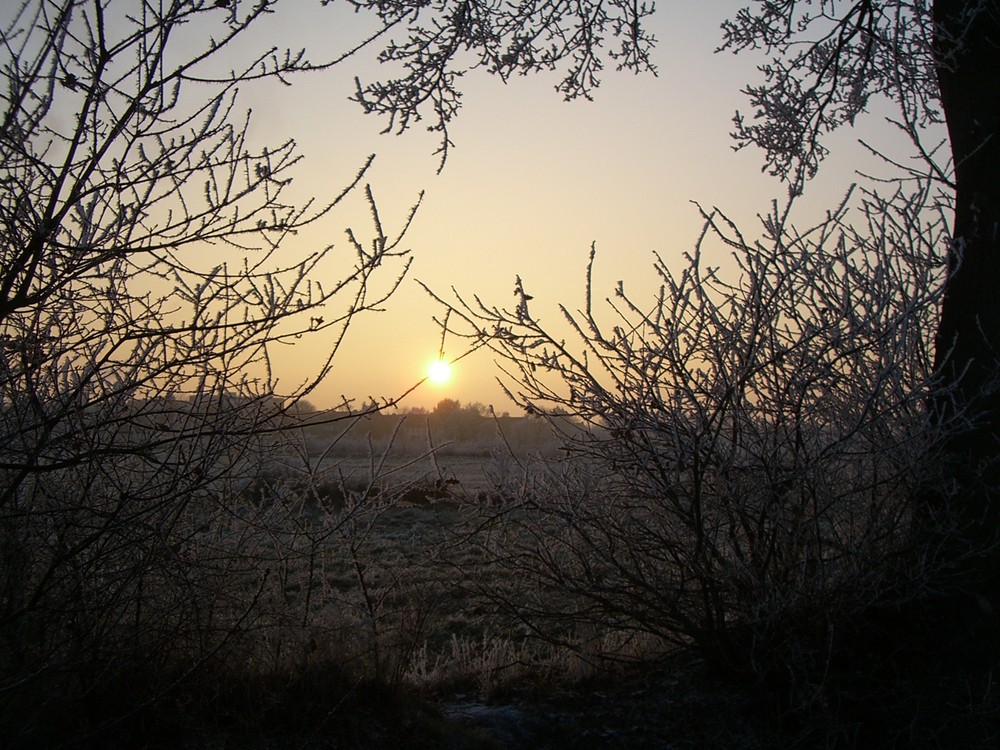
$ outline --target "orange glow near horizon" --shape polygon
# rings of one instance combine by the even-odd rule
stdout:
[[[661,77],[609,73],[592,101],[565,102],[552,88],[558,81],[545,74],[506,82],[479,69],[463,82],[463,110],[448,132],[456,144],[441,172],[440,134],[417,127],[395,136],[346,97],[355,90],[355,75],[368,82],[384,75],[373,53],[337,67],[328,77],[304,79],[301,84],[248,87],[242,102],[254,110],[252,134],[260,142],[294,136],[304,160],[287,197],[328,202],[353,179],[367,154],[379,154],[363,177],[378,205],[379,220],[391,237],[407,227],[401,246],[413,255],[372,275],[370,299],[391,288],[405,259],[414,264],[379,314],[357,316],[338,351],[331,373],[308,397],[318,405],[332,407],[347,399],[403,398],[402,407],[433,408],[446,387],[448,398],[509,408],[513,406],[498,380],[514,385],[498,367],[504,357],[487,349],[470,353],[461,347],[476,340],[457,318],[450,321],[447,345],[451,362],[461,359],[461,375],[430,362],[440,354],[442,307],[427,291],[462,308],[456,297],[491,308],[514,307],[514,279],[520,276],[533,298],[531,313],[571,348],[579,343],[563,322],[562,304],[571,312],[585,307],[585,290],[592,285],[596,315],[616,319],[603,302],[621,283],[638,303],[656,299],[661,279],[652,270],[657,255],[671,268],[683,268],[706,226],[700,207],[716,207],[752,237],[773,197],[786,196],[788,187],[761,169],[763,154],[753,149],[732,152],[732,114],[747,105],[741,89],[756,81],[755,58],[714,53],[721,39],[720,23],[746,4],[727,0],[662,10],[649,19],[651,32],[661,40],[654,53]],[[314,273],[327,286],[350,273],[355,256],[342,234],[348,226],[363,246],[379,239],[363,189],[346,196],[325,223],[289,239],[287,252],[308,253],[334,242],[338,249]],[[798,204],[797,220],[806,225],[822,219],[861,171],[879,172],[854,127],[837,134],[837,159],[830,159]],[[291,47],[328,48],[335,27],[336,42],[346,46],[365,17],[343,8],[344,26],[331,25],[330,15],[289,9],[275,19]],[[283,390],[307,381],[329,351],[332,331],[282,354],[278,366]],[[698,248],[707,263],[738,274],[725,244],[708,242]],[[348,293],[329,302],[346,311],[352,303]],[[426,193],[411,225],[406,217],[425,189]],[[587,271],[591,247],[598,249],[592,278]],[[896,144],[896,130],[888,126],[884,139]]]

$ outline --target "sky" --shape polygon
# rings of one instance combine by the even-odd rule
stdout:
[[[512,304],[515,277],[520,275],[542,321],[559,322],[558,302],[576,309],[582,302],[585,266],[592,243],[597,247],[594,287],[598,299],[611,293],[619,279],[641,300],[655,291],[650,282],[654,252],[680,265],[703,227],[696,204],[721,208],[753,236],[758,216],[786,194],[786,187],[761,171],[764,155],[751,149],[735,152],[730,135],[734,111],[748,108],[739,89],[755,79],[754,58],[714,52],[721,40],[720,23],[745,3],[715,0],[703,3],[664,3],[649,25],[659,41],[654,57],[659,76],[607,72],[593,101],[563,102],[551,76],[522,77],[507,84],[484,73],[466,76],[462,109],[449,131],[455,145],[439,174],[438,135],[416,128],[400,135],[380,134],[386,124],[349,101],[355,74],[368,81],[380,75],[370,56],[349,60],[333,72],[304,76],[292,86],[249,90],[241,101],[255,112],[251,135],[278,140],[294,136],[304,157],[295,185],[302,195],[333,196],[356,172],[369,153],[378,154],[368,177],[386,228],[399,228],[422,190],[425,197],[403,244],[412,250],[412,271],[382,313],[356,318],[328,378],[308,398],[318,406],[332,406],[342,399],[395,398],[423,379],[442,342],[436,320],[443,312],[418,284],[418,280],[448,298],[451,289],[500,306]],[[401,406],[431,408],[443,398],[494,405],[498,412],[514,409],[495,382],[499,372],[489,352],[480,351],[457,362],[447,384],[425,383],[407,396]],[[278,32],[310,48],[340,50],[358,37],[360,20],[318,8],[278,20]],[[843,195],[863,161],[855,132],[846,131],[835,138],[835,155],[808,191],[804,209],[820,212]],[[282,350],[277,366],[286,387],[301,382],[322,353],[322,342]],[[346,247],[341,227],[352,226],[364,235],[367,211],[357,195],[333,216],[334,228],[322,240]],[[446,358],[463,355],[460,341],[444,340]]]

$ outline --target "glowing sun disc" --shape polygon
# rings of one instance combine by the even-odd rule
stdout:
[[[427,375],[430,381],[437,384],[442,384],[447,382],[451,377],[451,367],[448,362],[441,360],[436,360],[429,365]]]

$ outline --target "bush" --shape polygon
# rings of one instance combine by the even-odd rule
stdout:
[[[592,300],[592,251],[582,312],[561,308],[577,348],[530,315],[522,285],[515,309],[450,304],[451,314],[506,359],[512,378],[508,393],[528,411],[548,416],[563,442],[563,455],[526,476],[515,499],[491,515],[483,550],[490,564],[507,568],[506,586],[489,586],[485,592],[542,638],[569,643],[582,628],[655,637],[663,649],[693,644],[718,667],[784,686],[785,705],[819,705],[838,630],[877,601],[889,607],[918,595],[933,570],[932,554],[915,534],[915,499],[934,482],[935,457],[950,426],[932,427],[925,401],[934,383],[931,345],[944,274],[940,256],[944,223],[923,190],[913,195],[862,195],[860,228],[847,224],[847,203],[811,231],[795,232],[784,210],[764,218],[764,238],[752,244],[720,213],[705,214],[706,231],[678,274],[656,257],[659,292],[650,305],[628,296],[621,281],[609,305],[614,320],[609,330],[599,319]],[[729,249],[734,274],[706,262],[720,244]]]

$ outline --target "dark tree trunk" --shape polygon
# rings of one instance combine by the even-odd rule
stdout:
[[[1000,503],[991,502],[994,488],[1000,489],[997,479],[1000,448],[1000,393],[997,378],[1000,355],[1000,3],[995,0],[934,0],[935,47],[942,104],[950,138],[955,166],[956,195],[951,260],[954,272],[946,288],[936,344],[937,363],[943,374],[943,390],[935,405],[940,417],[947,420],[963,407],[968,407],[976,422],[956,433],[947,446],[948,471],[958,491],[951,501],[968,543],[982,546],[995,540],[1000,529]],[[987,564],[982,573],[995,580],[1000,567]],[[985,556],[1000,564],[1000,553]]]
[[[1000,268],[1000,2],[996,0],[935,0],[933,7],[935,52],[942,105],[952,147],[955,181],[955,208],[950,259],[952,274],[946,286],[936,340],[936,363],[942,375],[941,386],[931,402],[932,411],[949,429],[940,468],[946,484],[932,489],[923,500],[933,523],[930,536],[946,566],[931,588],[938,593],[899,623],[898,637],[911,637],[931,673],[963,689],[989,695],[994,671],[1000,664],[1000,492]],[[962,424],[954,430],[956,416]]]

